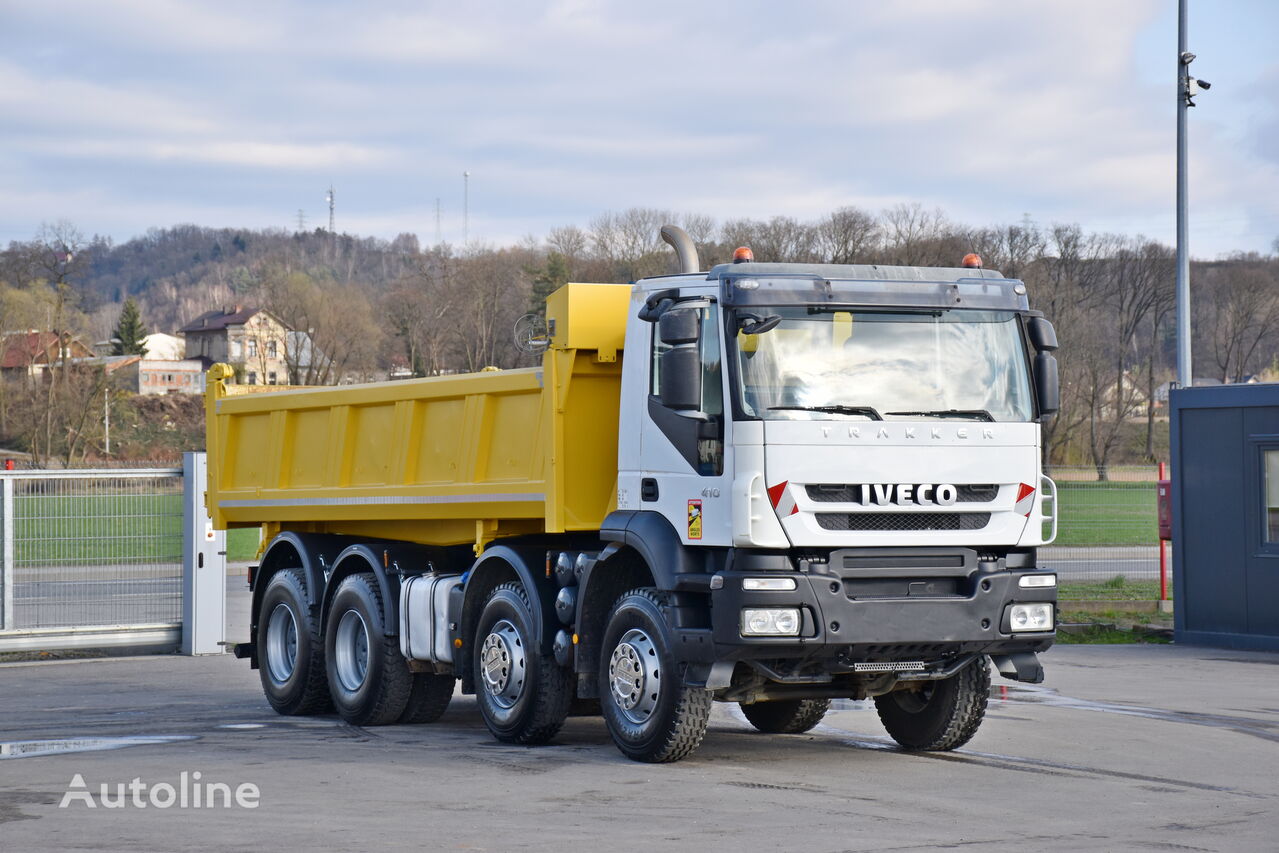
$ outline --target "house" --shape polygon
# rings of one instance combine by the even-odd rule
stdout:
[[[164,333],[154,333],[143,337],[142,342],[147,358],[172,361],[181,360],[185,357],[185,344],[182,338]],[[114,354],[115,347],[119,342],[119,338],[111,338],[106,340],[95,342],[92,347],[97,354],[105,356]]]
[[[60,334],[36,330],[7,332],[0,336],[0,373],[9,378],[21,376],[39,376],[51,365],[66,360],[92,358],[96,355],[91,348],[69,333]]]
[[[134,393],[149,395],[161,395],[178,393],[199,394],[205,390],[205,372],[208,366],[200,359],[182,359],[172,360],[133,357],[137,360],[120,371],[116,386]]]
[[[207,312],[178,330],[185,339],[185,359],[200,359],[205,366],[218,362],[225,362],[237,368],[237,380],[250,385],[287,384],[289,380],[288,354],[292,331],[271,313],[259,308],[237,306]]]

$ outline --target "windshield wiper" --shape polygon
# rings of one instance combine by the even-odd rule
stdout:
[[[787,406],[773,406],[768,408],[772,410],[783,410],[808,411],[837,414],[860,415],[878,421],[883,421],[882,417],[873,407],[865,406],[831,405],[811,406],[789,405]]]
[[[990,412],[984,409],[950,409],[948,410],[916,411],[904,411],[888,412],[889,415],[915,416],[945,418],[949,417],[966,418],[994,422],[995,418]]]

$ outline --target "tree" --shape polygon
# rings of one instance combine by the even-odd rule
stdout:
[[[122,308],[119,320],[113,334],[112,354],[117,355],[126,355],[135,354],[145,357],[147,350],[144,340],[148,333],[141,320],[139,310],[135,301],[130,297],[125,302]]]
[[[565,256],[553,250],[547,255],[546,266],[529,270],[532,277],[531,302],[530,311],[545,317],[546,300],[549,295],[569,281],[569,271],[568,262]]]

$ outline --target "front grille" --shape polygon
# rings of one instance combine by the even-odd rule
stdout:
[[[815,502],[830,503],[860,503],[860,489],[852,484],[807,484],[806,489],[807,497]],[[982,503],[994,501],[999,491],[998,484],[956,484],[957,502],[964,503]]]
[[[858,513],[817,513],[816,518],[820,527],[826,530],[843,531],[934,531],[979,530],[985,528],[989,522],[991,513],[904,512],[898,513],[862,512]]]

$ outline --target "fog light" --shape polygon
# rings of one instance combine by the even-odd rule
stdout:
[[[741,614],[741,636],[798,636],[800,624],[798,608],[786,608],[784,609],[744,609]]]
[[[1019,587],[1024,588],[1049,588],[1057,586],[1057,579],[1055,574],[1047,573],[1042,574],[1024,575],[1019,578]]]
[[[1054,630],[1054,605],[1050,603],[1036,603],[1034,604],[1014,604],[1010,609],[1010,615],[1011,631],[1016,632],[1042,632]]]
[[[742,582],[742,589],[748,591],[794,591],[797,587],[795,579],[788,577],[778,578],[744,578]]]

